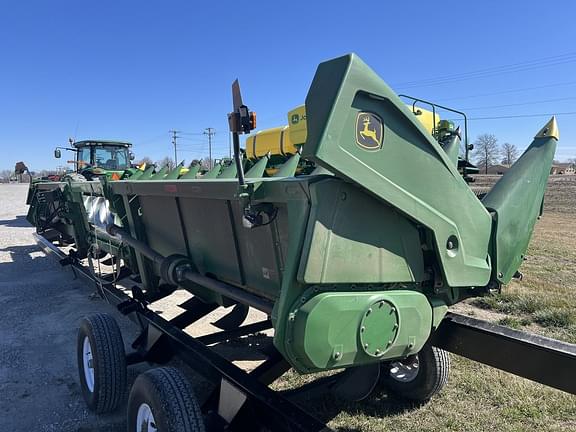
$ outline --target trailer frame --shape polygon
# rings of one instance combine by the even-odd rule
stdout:
[[[57,258],[62,266],[71,266],[75,275],[80,276],[95,284],[104,299],[141,327],[141,333],[134,343],[135,350],[127,354],[127,365],[145,362],[163,364],[173,357],[177,357],[210,381],[217,385],[213,393],[201,407],[204,413],[207,430],[221,430],[228,422],[218,413],[218,407],[226,404],[226,398],[246,398],[232,420],[234,429],[226,430],[247,430],[242,426],[254,426],[255,417],[248,414],[251,412],[258,411],[258,421],[276,431],[329,432],[330,428],[297,405],[279,392],[271,389],[267,386],[291,368],[275,349],[271,349],[267,359],[255,369],[248,373],[212,350],[206,345],[273,327],[270,319],[242,326],[235,330],[223,331],[199,337],[193,337],[185,333],[180,327],[184,328],[210,313],[215,307],[192,298],[184,313],[169,321],[147,308],[144,302],[138,298],[137,293],[133,298],[111,284],[99,283],[85,266],[75,258],[66,254],[39,234],[34,234],[35,239],[45,253],[53,255]],[[132,292],[138,293],[138,288]]]
[[[282,392],[272,390],[268,386],[290,369],[290,365],[273,346],[267,350],[268,359],[248,373],[210,349],[208,345],[272,328],[270,319],[194,338],[182,330],[216,309],[219,305],[204,303],[194,296],[183,305],[185,312],[168,321],[147,307],[148,303],[170,295],[170,291],[148,300],[135,283],[130,297],[113,283],[102,283],[72,254],[67,255],[50,241],[38,234],[34,234],[36,241],[46,253],[55,255],[63,266],[71,266],[75,273],[94,283],[103,298],[141,327],[141,334],[133,343],[134,351],[127,354],[127,365],[146,361],[161,364],[176,356],[211,381],[218,385],[202,407],[208,430],[221,430],[226,425],[233,425],[232,430],[242,430],[258,421],[274,430],[291,431],[331,431],[326,425],[292,402],[291,398],[299,394],[322,391],[333,386],[344,372],[325,378],[293,390]],[[431,338],[432,345],[450,352],[572,394],[576,394],[576,381],[571,376],[576,367],[576,345],[511,329],[469,317],[449,312]],[[235,406],[233,413],[222,413],[222,406]],[[140,241],[129,244],[138,250]],[[147,254],[157,253],[150,249]],[[257,411],[257,416],[249,415]]]

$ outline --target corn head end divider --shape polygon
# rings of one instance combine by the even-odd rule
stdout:
[[[117,174],[118,180],[102,174],[83,181],[41,182],[31,184],[28,219],[37,227],[41,243],[56,253],[55,240],[73,245],[63,262],[82,269],[82,261],[111,256],[119,271],[107,279],[89,274],[126,315],[139,316],[143,335],[134,345],[137,353],[128,354],[128,363],[179,354],[211,363],[222,383],[211,402],[221,400],[218,409],[203,408],[206,424],[208,413],[229,425],[241,424],[248,405],[266,408],[269,392],[284,409],[260,420],[288,430],[319,430],[322,426],[265,386],[291,366],[301,374],[343,369],[325,382],[335,393],[359,401],[381,384],[402,398],[426,401],[444,386],[450,365],[444,349],[576,394],[573,376],[576,354],[574,346],[448,313],[449,306],[470,297],[488,294],[517,277],[537,219],[542,215],[544,193],[559,134],[554,117],[539,131],[526,151],[490,191],[475,191],[470,174],[478,171],[468,160],[467,123],[463,114],[463,130],[438,117],[439,106],[414,98],[398,96],[355,54],[320,63],[304,104],[288,114],[288,125],[250,135],[241,150],[239,137],[254,130],[256,117],[243,102],[237,81],[233,86],[233,111],[228,117],[234,145],[234,159],[220,161],[209,172],[196,165],[160,169],[149,167]],[[234,308],[220,323],[223,334],[204,338],[212,343],[255,330],[254,324],[242,325],[249,307],[258,308],[270,317],[257,328],[274,328],[273,347],[269,361],[248,376],[229,363],[215,361],[210,350],[180,330],[219,306]],[[194,301],[181,318],[168,322],[152,313],[146,305],[172,294],[178,288],[194,293]],[[128,274],[138,283],[130,298],[115,289],[115,283]],[[88,390],[84,392],[91,407],[100,409]],[[133,416],[143,415],[138,404]]]

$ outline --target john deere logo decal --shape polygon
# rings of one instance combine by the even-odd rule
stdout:
[[[379,150],[381,147],[383,139],[383,123],[379,116],[373,113],[367,112],[360,112],[357,114],[356,125],[356,141],[359,146],[367,150]]]

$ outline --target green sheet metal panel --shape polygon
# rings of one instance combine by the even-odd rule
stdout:
[[[450,286],[485,286],[489,281],[491,270],[488,258],[488,246],[491,229],[491,217],[462,178],[448,156],[397,96],[376,74],[355,55],[349,55],[320,64],[306,99],[308,135],[302,156],[312,160],[334,173],[359,185],[432,231],[446,282]],[[449,239],[456,246],[449,250]]]
[[[265,156],[258,160],[259,161],[247,171],[245,175],[246,178],[259,178],[263,177],[267,164],[269,160],[269,156],[267,155]]]
[[[545,136],[536,136],[531,144],[522,155],[485,196],[482,201],[487,208],[494,212],[495,226],[493,237],[494,278],[503,283],[508,283],[520,266],[528,247],[537,218],[541,215],[545,190],[555,152],[558,132],[555,137]],[[551,129],[557,130],[555,118],[547,126]]]
[[[200,170],[200,165],[190,165],[189,167],[189,171],[181,176],[180,178],[181,180],[196,179],[197,174]]]
[[[229,165],[224,167],[220,174],[219,174],[218,178],[223,178],[221,179],[228,178],[236,178],[237,174],[237,168],[234,162]]]
[[[143,174],[138,177],[137,180],[143,181],[150,180],[150,179],[154,174],[155,167],[153,166],[147,167]]]
[[[218,163],[219,164],[215,164],[213,168],[202,176],[201,178],[206,179],[213,179],[218,177],[222,169],[222,165]]]
[[[233,214],[234,226],[238,241],[238,247],[245,279],[246,290],[274,300],[278,298],[281,285],[282,276],[285,263],[285,255],[289,238],[287,230],[287,220],[288,216],[285,204],[277,202],[273,203],[278,209],[273,221],[268,225],[250,229],[243,226],[242,221],[242,211],[235,200],[231,206]]]
[[[138,169],[129,177],[131,181],[132,180],[138,180],[144,173],[144,171],[139,169]]]
[[[281,165],[279,169],[274,175],[274,177],[290,177],[294,176],[298,167],[300,160],[300,153],[296,153],[288,159],[285,163]]]
[[[377,363],[387,359],[404,357],[418,352],[428,339],[432,325],[432,309],[426,297],[419,292],[407,290],[352,292],[348,291],[315,293],[311,289],[305,293],[294,307],[293,317],[288,326],[287,356],[298,371],[305,373]]]
[[[174,230],[177,239],[181,234],[186,241],[178,243],[177,253],[183,253],[183,244],[187,243],[190,256],[201,273],[211,275],[271,299],[278,299],[289,246],[293,240],[289,230],[296,221],[290,219],[288,212],[288,202],[308,208],[308,182],[317,180],[312,176],[302,179],[260,179],[248,182],[252,186],[257,184],[261,186],[254,194],[252,204],[257,205],[261,203],[273,204],[277,210],[267,225],[250,229],[243,226],[241,210],[237,198],[237,183],[234,179],[192,180],[137,182],[111,182],[110,186],[116,194],[139,196],[142,213],[151,215],[142,219],[149,244],[154,248],[157,244],[164,253],[164,248],[177,241],[168,234],[164,235],[164,230]],[[177,199],[179,209],[174,205]],[[169,213],[165,218],[164,212]]]
[[[223,280],[238,285],[244,285],[244,281],[236,242],[232,225],[230,204],[229,200],[187,197],[180,199],[180,203],[182,215],[182,222],[186,230],[186,237],[190,250],[190,255],[199,271],[203,274],[212,274]]]
[[[181,163],[170,171],[171,172],[168,172],[164,178],[164,180],[174,180],[179,178],[181,170],[183,166],[183,164]]]
[[[164,166],[157,172],[151,176],[149,180],[157,181],[159,180],[163,180],[167,174],[169,170],[168,166]]]
[[[173,254],[179,254],[188,255],[182,224],[179,215],[177,199],[173,197],[163,196],[140,196],[140,202],[142,223],[145,231],[148,245],[161,254],[167,256]]]
[[[312,206],[298,279],[308,284],[325,283],[378,283],[419,282],[424,279],[424,267],[419,234],[414,225],[387,205],[367,194],[359,188],[336,179],[329,179],[310,186]]]

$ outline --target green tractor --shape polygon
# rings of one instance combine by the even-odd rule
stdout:
[[[97,241],[96,235],[91,228],[91,224],[102,220],[110,222],[110,216],[102,192],[101,180],[116,180],[127,179],[137,173],[141,176],[143,172],[130,163],[135,157],[130,150],[132,143],[117,141],[89,140],[74,141],[70,138],[68,147],[58,147],[53,151],[56,158],[62,158],[61,150],[75,152],[75,158],[67,162],[75,164],[75,170],[67,173],[56,181],[41,179],[31,180],[27,199],[30,209],[27,217],[30,223],[35,226],[39,234],[65,245],[74,245],[77,257],[84,258],[95,249],[93,243]],[[117,252],[117,248],[108,241],[106,252]],[[23,163],[21,167],[17,165],[16,172],[23,172],[27,169]],[[98,250],[95,255],[101,255]]]
[[[117,180],[123,179],[131,176],[135,172],[137,168],[132,167],[131,161],[135,158],[130,149],[132,144],[127,142],[94,140],[84,140],[75,142],[73,139],[69,139],[70,147],[57,147],[54,152],[55,158],[61,158],[61,149],[71,151],[75,153],[75,159],[68,162],[76,165],[75,172],[67,174],[63,179],[69,178],[75,181],[89,181],[104,176],[110,179]]]

